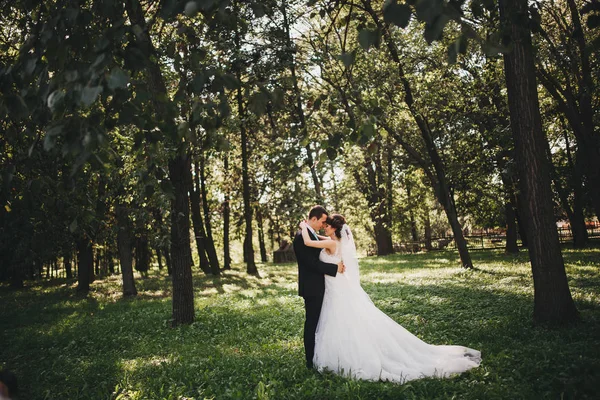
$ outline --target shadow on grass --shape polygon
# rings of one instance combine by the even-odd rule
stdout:
[[[164,296],[144,297],[143,291],[170,291],[170,280],[164,276],[154,276],[139,283],[141,297],[127,300],[115,299],[110,292],[119,290],[118,280],[98,281],[89,297],[82,298],[75,294],[72,285],[52,288],[40,285],[19,293],[0,291],[0,340],[8,345],[0,346],[1,365],[16,370],[23,382],[22,398],[112,398],[119,392],[126,398],[174,398],[182,397],[255,398],[260,387],[275,398],[401,398],[405,392],[411,398],[442,398],[449,393],[458,398],[521,398],[594,397],[593,384],[599,377],[600,305],[586,299],[586,317],[581,325],[551,330],[534,327],[531,322],[532,302],[531,281],[523,287],[522,278],[528,271],[522,266],[511,271],[511,258],[500,254],[480,255],[480,263],[500,265],[492,268],[485,265],[476,271],[447,271],[454,266],[451,255],[391,256],[376,264],[361,258],[366,270],[363,286],[378,307],[418,337],[432,344],[459,344],[482,350],[484,363],[480,368],[451,380],[424,380],[401,386],[390,384],[350,381],[334,376],[314,376],[303,367],[302,326],[304,314],[301,298],[296,296],[295,265],[265,266],[263,278],[249,277],[238,271],[226,272],[220,279],[194,274],[197,312],[194,325],[172,329],[167,327],[172,305]],[[583,268],[577,256],[567,255],[576,273],[573,283],[585,282],[584,288],[596,288],[600,280],[585,256]],[[402,273],[407,281],[369,282],[370,276],[381,272]]]

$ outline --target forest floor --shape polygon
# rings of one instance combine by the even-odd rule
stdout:
[[[173,329],[168,326],[171,313],[170,280],[164,271],[152,270],[147,278],[137,277],[138,298],[124,300],[120,294],[120,276],[97,278],[88,297],[75,294],[76,281],[61,279],[28,283],[23,291],[12,291],[5,285],[0,285],[0,366],[14,371],[19,377],[21,399],[253,399],[577,399],[596,398],[600,372],[600,249],[563,250],[571,290],[582,321],[569,327],[549,329],[532,324],[533,284],[526,251],[512,257],[497,251],[472,251],[475,270],[460,269],[457,253],[451,251],[361,258],[362,285],[378,307],[424,341],[434,344],[458,344],[482,350],[482,366],[451,379],[424,379],[404,384],[348,380],[329,373],[320,375],[305,368],[302,342],[303,302],[297,295],[297,265],[258,264],[261,277],[247,276],[240,264],[217,280],[194,270],[196,321],[191,325]]]

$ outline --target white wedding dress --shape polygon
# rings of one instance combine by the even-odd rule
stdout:
[[[322,261],[335,264],[342,260],[346,267],[346,272],[335,277],[325,275],[326,290],[316,333],[315,355],[313,361],[316,368],[320,371],[327,369],[344,376],[373,381],[384,380],[402,383],[411,380],[427,377],[446,377],[466,371],[479,365],[481,361],[481,352],[462,346],[431,345],[420,340],[377,308],[360,285],[358,263],[355,246],[350,229],[345,224],[342,230],[342,238],[338,243],[335,254],[329,254],[324,248],[320,255]]]

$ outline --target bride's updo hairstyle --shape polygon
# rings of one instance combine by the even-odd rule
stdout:
[[[335,229],[335,234],[338,239],[341,239],[341,230],[344,225],[346,222],[345,218],[342,215],[338,214],[333,214],[327,218],[326,222],[327,224]]]

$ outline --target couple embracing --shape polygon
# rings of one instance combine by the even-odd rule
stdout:
[[[427,377],[446,377],[466,371],[479,365],[482,356],[479,351],[460,346],[439,346],[427,344],[398,324],[375,306],[360,284],[358,259],[352,233],[343,216],[336,214],[329,215],[323,206],[313,206],[309,213],[308,219],[300,224],[301,229],[295,237],[293,244],[298,264],[299,294],[304,298],[306,315],[304,327],[304,343],[307,367],[320,371],[329,370],[347,377],[374,381],[381,380],[402,383],[411,380]],[[323,228],[326,236],[317,234]]]

